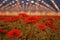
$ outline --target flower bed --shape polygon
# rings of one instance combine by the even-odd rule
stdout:
[[[7,15],[0,16],[0,40],[60,40],[60,16],[32,16],[25,14],[20,14],[17,16],[5,16]]]

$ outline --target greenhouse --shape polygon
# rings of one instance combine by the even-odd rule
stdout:
[[[0,0],[0,40],[60,40],[60,0]]]

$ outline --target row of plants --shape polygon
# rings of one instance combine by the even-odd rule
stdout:
[[[2,15],[2,16],[0,16],[0,40],[59,40],[60,39],[60,36],[59,36],[60,34],[59,33],[60,33],[60,31],[59,31],[59,26],[60,26],[59,23],[60,23],[60,16],[35,16],[35,15],[34,16],[28,15],[24,13],[21,13],[18,16],[6,16],[6,15]],[[58,35],[56,36],[56,35]],[[57,37],[58,36],[58,37]]]

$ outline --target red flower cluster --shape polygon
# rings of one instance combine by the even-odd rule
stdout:
[[[26,23],[35,23],[39,21],[39,17],[35,16],[30,16],[24,19],[25,24]]]
[[[56,20],[60,20],[60,16],[55,16],[54,19]]]
[[[28,15],[24,13],[23,15],[22,13],[17,16],[13,16],[9,17],[5,16],[1,16],[0,19],[4,22],[13,22],[18,20],[22,18],[26,18]]]
[[[25,13],[20,13],[18,17],[23,18],[25,18],[29,16]]]
[[[56,30],[57,30],[57,26],[55,25],[54,24],[54,23],[50,21],[46,21],[46,23],[51,29]]]
[[[19,30],[14,29],[14,30],[9,31],[7,34],[8,37],[13,38],[19,38],[21,36],[22,32]]]
[[[38,29],[45,30],[46,28],[47,27],[43,24],[38,24],[37,27]]]
[[[49,16],[46,18],[56,20],[60,20],[60,16]]]
[[[26,18],[25,20],[32,22],[33,21],[29,20],[28,19],[32,19],[33,18],[35,21],[35,23],[38,18],[37,19],[38,15],[37,17],[33,16],[34,17],[29,17],[26,13],[21,13],[17,16],[14,16],[8,17],[5,15],[0,16],[0,20],[2,20],[4,22],[13,22],[19,20],[21,18]],[[60,18],[60,16],[53,16],[55,17],[51,16],[47,16],[48,19],[52,19],[59,20]],[[43,19],[47,17],[46,16],[39,16],[39,19]],[[27,17],[28,17],[29,18],[27,18]],[[36,20],[35,19],[36,17]]]
[[[0,27],[0,33],[3,35],[7,33],[8,31],[9,30],[5,30]]]
[[[0,20],[2,20],[6,18],[6,15],[2,15],[1,17],[0,15]]]
[[[16,16],[10,16],[12,17],[7,17],[3,20],[1,21],[6,22],[13,22],[18,20],[21,19]]]

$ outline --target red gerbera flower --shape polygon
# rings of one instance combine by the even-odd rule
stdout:
[[[60,16],[55,16],[54,19],[56,20],[60,20]]]
[[[12,16],[11,17],[7,17],[1,21],[5,22],[12,22],[16,21],[20,19],[18,16]]]
[[[50,27],[54,30],[57,30],[58,29],[56,25],[52,24],[54,25]]]
[[[9,31],[7,30],[2,30],[1,33],[2,34],[4,35],[5,34]]]
[[[0,20],[2,20],[6,18],[6,15],[2,15],[1,17],[0,15]]]
[[[22,32],[19,30],[14,29],[14,30],[9,31],[7,34],[8,37],[13,38],[19,38],[20,37]]]
[[[7,33],[9,31],[5,29],[4,28],[3,30],[1,26],[0,29],[0,33],[3,35]]]
[[[19,20],[20,18],[24,18],[28,17],[28,15],[24,13],[20,13],[18,16],[14,16],[8,17],[4,16],[3,15],[1,19],[4,19],[1,21],[6,22],[13,22]]]
[[[53,22],[54,20],[55,22],[54,17],[55,16],[48,16],[47,18],[48,20]]]
[[[20,13],[18,17],[21,18],[25,18],[29,16],[25,13]]]
[[[56,30],[57,28],[56,24],[55,26],[54,23],[50,21],[46,21],[46,23],[51,29]]]
[[[10,22],[11,20],[11,19],[7,17],[8,18],[6,18],[3,20],[1,21],[6,22]]]
[[[24,19],[25,24],[26,23],[35,23],[39,21],[39,17],[35,16],[30,16]]]
[[[12,16],[10,17],[11,21],[12,22],[16,21],[20,19],[18,16]]]
[[[38,24],[37,27],[38,29],[45,30],[46,28],[47,27],[43,24]]]

